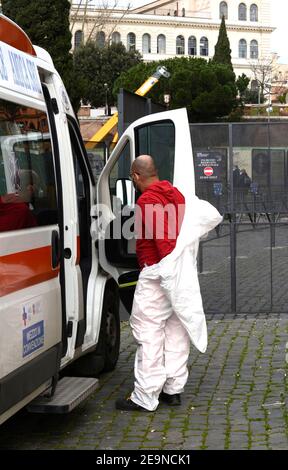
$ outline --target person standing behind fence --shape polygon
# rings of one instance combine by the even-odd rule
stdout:
[[[248,172],[244,169],[242,169],[240,173],[240,184],[238,184],[242,187],[249,188],[251,183],[251,179],[247,173]]]
[[[235,165],[234,169],[233,170],[233,184],[234,188],[235,188],[239,187],[240,171],[239,167],[237,166],[239,165]]]
[[[241,169],[239,180],[239,186],[244,193],[246,194],[250,188],[251,184],[251,179],[247,173],[245,169]]]
[[[135,360],[135,378],[134,389],[130,397],[116,400],[116,408],[122,410],[153,411],[158,407],[159,399],[172,406],[181,404],[180,394],[183,392],[188,376],[187,364],[190,350],[190,342],[189,335],[172,309],[170,301],[160,285],[160,281],[156,274],[153,280],[153,269],[157,269],[158,263],[174,250],[183,219],[185,208],[185,199],[181,192],[167,181],[160,181],[155,164],[151,156],[147,155],[140,155],[133,163],[131,169],[131,178],[135,187],[142,193],[137,202],[136,221],[136,231],[138,235],[136,246],[136,252],[141,271],[135,293],[130,323],[132,328],[133,335],[138,345]]]

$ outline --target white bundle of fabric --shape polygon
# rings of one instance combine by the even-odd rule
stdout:
[[[204,237],[222,221],[222,217],[216,208],[208,202],[200,199],[196,195],[192,198],[185,201],[185,213],[182,225],[177,241],[175,249],[157,264],[143,269],[140,276],[142,281],[146,279],[160,279],[160,284],[171,304],[172,309],[179,319],[188,333],[192,344],[203,354],[207,348],[207,328],[197,271],[197,256],[200,238]]]

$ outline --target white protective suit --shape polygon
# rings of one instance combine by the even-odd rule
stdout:
[[[145,268],[141,271],[135,292],[130,322],[133,334],[138,344],[135,361],[135,383],[131,398],[133,402],[151,411],[156,409],[159,403],[158,397],[162,389],[165,393],[170,394],[182,393],[188,377],[188,371],[187,366],[190,348],[190,341],[200,352],[205,353],[207,346],[207,326],[202,301],[197,271],[197,255],[200,238],[204,236],[222,221],[222,217],[213,205],[194,196],[185,203],[185,214],[175,249],[158,263]]]

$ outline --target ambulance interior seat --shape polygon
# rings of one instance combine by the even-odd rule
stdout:
[[[116,267],[120,267],[124,266],[130,269],[138,269],[139,267],[136,255],[136,253],[131,253],[129,249],[130,245],[131,245],[130,240],[125,239],[123,236],[119,239],[119,237],[114,239],[113,234],[113,226],[118,226],[115,218],[108,226],[106,230],[105,239],[105,249],[106,257],[109,262]],[[131,215],[124,216],[122,215],[117,215],[117,217],[121,217],[121,228],[125,222],[131,218]],[[131,231],[133,231],[133,224],[131,227]]]

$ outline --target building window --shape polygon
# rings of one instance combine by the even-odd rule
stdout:
[[[98,32],[97,31],[96,40],[96,44],[99,48],[103,48],[105,45],[105,33],[102,31]]]
[[[258,42],[256,40],[252,40],[250,44],[250,58],[254,59],[258,59],[259,55],[258,46]]]
[[[209,54],[209,46],[208,39],[206,37],[202,37],[200,40],[200,55],[203,56],[208,56]]]
[[[254,4],[252,4],[250,8],[250,21],[253,22],[258,22],[258,6]]]
[[[239,5],[238,14],[239,12],[238,17],[238,19],[241,21],[246,21],[247,19],[247,9],[246,4],[242,3]]]
[[[196,56],[197,54],[197,42],[196,37],[192,36],[191,35],[188,39],[188,55]]]
[[[83,39],[83,32],[81,30],[77,30],[79,31],[76,31],[74,38],[74,47],[75,49],[79,48],[82,43]]]
[[[219,15],[221,20],[224,15],[225,19],[228,19],[228,6],[226,2],[221,2],[220,5],[220,10]]]
[[[149,34],[145,33],[142,37],[142,53],[145,54],[151,53],[151,36]]]
[[[256,80],[252,80],[251,83],[251,91],[258,91],[259,86],[258,85],[258,81]]]
[[[160,54],[165,54],[166,52],[166,39],[165,35],[161,34],[157,36],[157,53]]]
[[[136,49],[136,35],[134,33],[130,32],[127,36],[127,50],[130,51],[135,51]]]
[[[38,226],[53,225],[58,223],[56,177],[54,165],[52,137],[49,132],[47,115],[38,109],[28,107],[8,101],[0,99],[1,130],[6,135],[1,136],[0,167],[0,193],[1,199],[0,222],[0,233],[13,230],[27,229]],[[7,283],[14,281],[11,269],[6,279]],[[13,194],[15,198],[13,206],[7,203]]]
[[[183,36],[182,35],[178,35],[176,39],[176,54],[179,55],[184,55],[185,53],[185,41]]]
[[[113,32],[112,37],[112,43],[115,44],[119,44],[121,41],[121,36],[119,32]]]
[[[245,39],[241,39],[239,42],[239,58],[247,58],[247,43]]]

